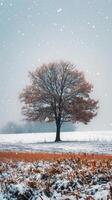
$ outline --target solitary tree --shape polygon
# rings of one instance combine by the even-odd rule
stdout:
[[[56,142],[60,141],[60,131],[61,127],[64,122],[81,122],[86,124],[97,114],[98,102],[91,98],[90,97],[90,92],[92,91],[93,85],[88,82],[85,79],[83,72],[78,71],[74,65],[69,62],[59,61],[61,62],[54,62],[47,64],[45,64],[37,68],[34,72],[30,72],[31,84],[24,89],[20,95],[20,100],[25,104],[22,108],[22,113],[26,116],[26,120],[35,121],[46,121],[51,122],[55,121],[56,125]]]

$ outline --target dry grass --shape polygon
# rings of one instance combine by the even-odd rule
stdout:
[[[80,158],[82,160],[94,160],[92,161],[93,163],[91,164],[95,166],[96,164],[95,160],[112,160],[112,155],[102,154],[89,154],[83,153],[79,154],[71,153],[40,153],[24,152],[0,152],[0,161],[10,160],[14,160],[14,161],[18,160],[20,161],[31,162],[39,160],[58,160],[58,161],[66,159],[71,159]]]

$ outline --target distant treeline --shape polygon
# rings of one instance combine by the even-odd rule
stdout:
[[[14,133],[31,133],[46,132],[55,132],[55,123],[38,122],[34,123],[35,122],[31,122],[19,123],[21,124],[14,122],[8,122],[4,127],[0,129],[0,133],[9,133],[7,134]],[[63,131],[65,132],[70,131],[74,131],[75,129],[75,125],[71,123],[65,123],[64,125],[63,123],[62,130]]]

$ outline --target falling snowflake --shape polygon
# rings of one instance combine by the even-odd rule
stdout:
[[[14,5],[11,3],[8,5],[11,7]]]
[[[96,38],[99,38],[99,34],[96,34]]]
[[[95,25],[92,25],[92,29],[95,29],[96,28]]]
[[[112,123],[110,123],[110,126],[112,126]]]
[[[57,26],[57,23],[53,23],[53,26]]]
[[[3,2],[1,2],[0,5],[3,6]]]
[[[100,76],[100,72],[97,72],[96,75],[99,76]]]
[[[109,95],[106,93],[103,95],[106,97]]]
[[[12,19],[9,17],[6,19],[9,21]]]
[[[57,9],[57,13],[58,13],[62,12],[62,8],[58,8],[60,9]]]
[[[109,18],[109,16],[105,16],[105,19],[108,20]]]

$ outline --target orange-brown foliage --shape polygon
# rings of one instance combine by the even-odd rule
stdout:
[[[71,153],[40,153],[24,152],[0,152],[0,161],[4,161],[8,159],[9,160],[16,160],[23,161],[21,160],[28,162],[39,160],[55,160],[59,162],[60,160],[67,159],[74,159],[79,158],[84,161],[89,160],[90,160],[89,166],[90,165],[94,167],[96,167],[96,163],[95,160],[100,160],[105,161],[103,162],[104,164],[107,159],[108,160],[112,160],[112,155],[104,154],[106,155],[100,154],[89,154],[83,153],[79,154]],[[107,165],[109,165],[109,162],[107,161]]]

